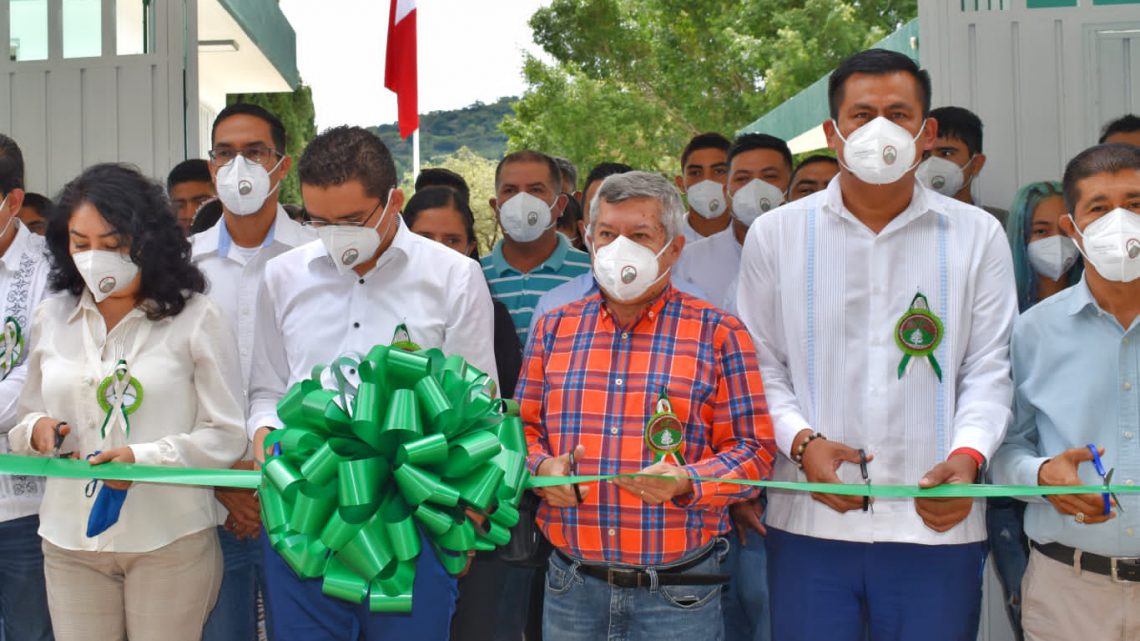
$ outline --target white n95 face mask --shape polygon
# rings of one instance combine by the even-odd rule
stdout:
[[[668,240],[659,252],[655,253],[650,249],[631,240],[624,236],[620,236],[595,252],[593,267],[594,274],[601,288],[621,303],[635,300],[643,294],[664,275],[659,272],[658,259],[671,244],[672,239]]]
[[[925,119],[918,134],[913,136],[904,128],[880,116],[860,127],[845,139],[836,126],[836,133],[845,145],[839,161],[860,180],[869,184],[883,185],[896,182],[915,166],[916,149],[915,142],[925,127]]]
[[[96,250],[86,250],[72,255],[73,262],[96,302],[101,302],[114,293],[127,287],[139,273],[139,267],[130,259],[129,255],[118,251]]]
[[[1084,247],[1082,253],[1102,277],[1111,281],[1128,283],[1140,277],[1140,214],[1121,208],[1116,208],[1087,226],[1083,234],[1076,224],[1075,219],[1069,214],[1078,233],[1082,238]]]
[[[703,218],[708,219],[715,219],[722,215],[726,210],[728,204],[723,184],[709,180],[704,180],[689,187],[686,191],[686,195],[689,206]]]
[[[1074,241],[1066,236],[1059,234],[1052,236],[1031,241],[1027,246],[1027,253],[1030,264],[1037,273],[1054,281],[1058,280],[1072,268],[1079,254],[1077,247]]]
[[[218,168],[216,178],[216,185],[219,199],[228,211],[238,216],[245,216],[253,214],[260,210],[269,196],[280,186],[280,182],[271,189],[269,172],[261,164],[249,160],[240,154],[228,163]],[[275,171],[283,161],[283,156],[271,171]]]
[[[916,178],[926,187],[949,197],[955,196],[965,185],[964,169],[948,159],[931,156],[920,164],[916,173]],[[972,162],[974,157],[972,155],[966,166]]]
[[[521,243],[532,242],[541,237],[543,233],[552,227],[555,222],[552,215],[551,206],[541,199],[526,192],[519,192],[510,198],[499,206],[500,222],[504,232],[514,240]]]
[[[759,216],[783,204],[784,200],[784,192],[774,185],[760,179],[753,179],[735,192],[732,197],[732,213],[734,217],[746,226],[750,226]]]
[[[388,206],[391,202],[391,189],[384,209],[374,226],[350,225],[327,225],[317,228],[317,233],[338,272],[343,275],[358,265],[371,259],[379,248],[382,241],[398,217],[393,215],[386,226],[384,232],[380,233],[376,228],[388,213]]]

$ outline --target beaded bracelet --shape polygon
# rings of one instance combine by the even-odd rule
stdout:
[[[818,432],[814,432],[799,445],[793,453],[792,457],[792,461],[797,465],[800,470],[803,470],[803,457],[807,447],[813,440],[818,439],[827,440],[825,436]]]

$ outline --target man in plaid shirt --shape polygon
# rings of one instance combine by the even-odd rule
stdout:
[[[669,274],[683,247],[683,205],[668,181],[650,173],[631,172],[607,177],[590,206],[595,215],[587,234],[595,253],[593,267],[601,292],[549,313],[538,321],[528,346],[516,394],[526,428],[530,470],[535,476],[584,475],[642,472],[659,476],[626,478],[589,486],[564,485],[545,488],[537,522],[556,549],[547,572],[543,634],[547,641],[610,639],[708,639],[722,634],[720,591],[727,577],[720,573],[729,504],[756,496],[757,489],[715,479],[762,479],[769,475],[776,448],[755,352],[749,333],[737,318],[671,287]]]

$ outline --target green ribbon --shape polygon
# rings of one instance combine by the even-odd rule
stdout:
[[[909,308],[900,318],[894,329],[895,342],[903,354],[897,369],[898,379],[902,380],[912,357],[926,357],[939,381],[942,381],[942,370],[934,354],[943,338],[944,327],[940,318],[930,311],[928,301],[924,294],[920,292],[913,298]]]
[[[490,550],[509,541],[509,528],[519,520],[517,505],[527,481],[525,436],[515,405],[495,399],[491,379],[458,357],[445,357],[437,350],[411,350],[406,340],[392,346],[376,346],[361,360],[342,356],[327,367],[315,367],[310,378],[290,388],[277,407],[285,427],[266,437],[267,454],[260,491],[265,528],[271,544],[301,578],[322,578],[324,594],[355,603],[365,603],[375,612],[408,612],[411,608],[415,566],[425,539],[447,571],[458,575],[466,567],[468,550]],[[469,518],[469,510],[485,516],[481,525]]]
[[[167,467],[135,464],[107,463],[94,466],[86,461],[0,454],[0,474],[85,479],[113,480],[176,485],[226,487],[245,489],[260,489],[263,484],[263,473],[252,471]],[[695,477],[693,482],[711,482],[780,490],[891,498],[982,498],[1114,493],[1125,494],[1140,494],[1140,485],[1043,486],[960,484],[951,484],[925,489],[912,485],[890,485],[836,484]],[[620,477],[676,478],[671,476],[634,473],[612,475],[529,477],[525,485],[529,490],[574,483],[579,484],[610,481]],[[426,504],[418,507],[414,516],[423,529],[442,532],[450,529],[452,514]],[[517,507],[501,502],[496,511],[489,516],[492,523],[517,523]],[[286,505],[263,497],[263,511],[281,509],[274,522],[281,522]]]

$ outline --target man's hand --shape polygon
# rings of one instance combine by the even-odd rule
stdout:
[[[938,532],[946,532],[966,518],[973,507],[974,499],[966,497],[962,498],[915,498],[915,509],[928,528]],[[955,454],[946,461],[938,464],[924,475],[919,482],[919,488],[930,488],[945,484],[972,484],[976,479],[978,468],[977,462],[967,454]]]
[[[215,487],[214,492],[218,501],[222,503],[229,513],[224,527],[239,539],[249,539],[256,538],[260,533],[261,526],[259,498],[256,492],[244,489]],[[230,469],[252,470],[254,465],[252,461],[239,461]]]
[[[748,530],[753,530],[766,537],[766,528],[762,522],[763,508],[760,498],[757,498],[737,503],[730,506],[730,515],[736,530],[741,544],[746,544]]]
[[[561,508],[578,506],[578,500],[572,485],[559,485],[542,488],[543,499],[552,506]],[[540,464],[537,470],[537,476],[568,476],[570,471],[570,454],[566,453],[559,456],[547,459]],[[575,460],[581,460],[585,453],[584,445],[578,445],[573,452]],[[588,495],[589,487],[579,487],[583,499]]]
[[[841,464],[848,463],[859,465],[861,460],[858,450],[838,442],[817,438],[809,443],[803,454],[803,470],[808,482],[817,483],[842,483],[836,473]],[[812,492],[812,498],[841,513],[863,508],[863,496],[849,496]],[[813,433],[809,430],[802,430],[793,442],[793,451],[795,451],[804,439],[808,438]],[[873,460],[873,454],[866,454],[867,463]]]
[[[1037,481],[1039,486],[1069,486],[1084,485],[1076,472],[1080,463],[1093,461],[1092,452],[1086,447],[1067,449],[1058,456],[1047,461],[1039,468]],[[1116,517],[1116,512],[1104,515],[1104,502],[1101,494],[1081,494],[1077,495],[1050,495],[1045,497],[1059,513],[1073,516],[1084,515],[1077,521],[1088,524],[1101,523]],[[1104,448],[1099,448],[1099,454],[1104,455]]]
[[[620,477],[614,480],[615,484],[624,489],[639,496],[643,502],[652,505],[660,504],[675,497],[684,495],[692,492],[692,485],[691,480],[686,469],[666,462],[660,461],[642,469],[639,473],[658,476],[632,477]],[[662,475],[669,478],[660,478]]]
[[[135,457],[133,452],[129,446],[126,446],[109,450],[103,451],[91,458],[90,465],[97,465],[109,462],[126,463],[135,463]],[[124,490],[129,488],[133,483],[129,481],[123,481],[105,480],[104,483],[109,487],[115,489]]]
[[[252,443],[253,449],[254,465],[254,469],[260,470],[265,461],[264,444],[265,439],[273,430],[269,427],[259,427],[255,432]]]

